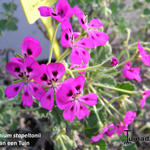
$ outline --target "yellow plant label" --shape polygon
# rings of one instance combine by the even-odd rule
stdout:
[[[33,24],[34,22],[40,18],[40,14],[38,10],[39,7],[42,6],[50,6],[56,3],[57,0],[20,0],[21,4],[25,14],[27,20],[29,24]]]

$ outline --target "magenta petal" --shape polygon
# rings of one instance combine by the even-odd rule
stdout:
[[[29,85],[32,95],[38,100],[41,100],[41,98],[45,93],[44,87],[43,89],[41,86],[40,86],[32,82],[31,82],[27,85]]]
[[[86,17],[82,11],[78,6],[75,6],[73,9],[75,14],[78,18],[80,24],[83,29],[86,30],[88,29],[87,21]]]
[[[47,6],[41,6],[43,7],[39,7],[38,10],[40,11],[40,15],[44,17],[46,17],[50,16],[51,8]]]
[[[44,64],[40,65],[40,70],[39,68],[40,72],[39,70],[39,75],[34,78],[34,81],[40,84],[40,85],[47,86],[51,86],[51,83],[50,78],[48,72],[48,66]]]
[[[33,102],[33,99],[29,89],[28,85],[25,85],[23,89],[22,102],[23,100],[23,106],[28,106],[28,107],[32,106]]]
[[[97,95],[94,93],[90,93],[90,94],[79,97],[79,99],[81,102],[90,106],[96,105],[97,103]]]
[[[71,78],[71,79],[66,80],[57,91],[56,94],[56,102],[57,106],[61,109],[64,109],[70,105],[71,105],[71,102],[73,98],[75,91],[71,85],[72,85],[72,81],[75,80]]]
[[[60,80],[63,76],[65,72],[65,66],[63,64],[59,63],[51,63],[49,64],[48,65],[48,72],[51,79],[56,82]]]
[[[76,104],[77,110],[76,114],[78,119],[80,119],[80,120],[89,115],[90,113],[89,109],[84,105],[82,103],[78,102]]]
[[[83,62],[80,50],[76,47],[75,46],[72,50],[70,57],[70,60],[72,64],[78,64],[78,65],[82,64],[82,60]]]
[[[20,83],[13,84],[9,86],[5,89],[5,95],[9,98],[15,97],[20,91],[24,84],[23,82],[18,82]]]
[[[103,25],[99,20],[95,18],[96,19],[92,19],[88,24],[88,27],[91,28],[99,28],[103,26]]]
[[[67,29],[63,31],[61,37],[61,43],[63,47],[72,47],[73,46],[72,42],[73,42],[72,36],[73,38],[73,32],[68,29]]]
[[[136,79],[137,81],[141,82],[142,80],[139,74],[140,72],[140,68],[131,68],[131,62],[127,62],[125,65],[125,66],[122,73],[124,77],[125,77],[132,80],[132,79]]]
[[[56,11],[61,18],[61,22],[71,17],[72,17],[73,13],[73,9],[72,9],[67,1],[68,0],[59,0],[57,4],[56,5]]]
[[[115,125],[113,123],[107,126],[108,128],[108,130],[104,133],[108,136],[111,137],[114,133],[116,129]]]
[[[40,71],[39,73],[40,67],[39,65],[33,58],[29,57],[25,59],[27,60],[24,61],[24,69],[26,73],[26,76],[28,76],[28,79],[31,79],[40,75]]]
[[[73,36],[75,40],[77,38],[82,34],[79,32],[73,32]]]
[[[90,143],[97,142],[101,139],[108,129],[108,128],[109,127],[105,126],[102,131],[101,133],[97,134],[97,135],[92,137]]]
[[[77,45],[79,47],[85,48],[89,48],[90,49],[95,47],[95,44],[91,38],[87,37],[88,38],[83,38],[76,42],[75,45]]]
[[[127,127],[121,122],[119,123],[121,124],[117,124],[116,127],[116,133],[119,135],[121,135]]]
[[[37,58],[41,53],[42,49],[39,41],[30,36],[29,36],[25,38],[22,43],[21,46],[22,55],[25,57],[31,56],[29,57]]]
[[[24,59],[17,57],[11,57],[10,60],[11,61],[18,63],[21,63],[21,65],[24,61]]]
[[[131,124],[134,120],[134,119],[136,116],[136,112],[130,111],[128,111],[125,116],[124,119],[124,123],[127,125]]]
[[[144,98],[140,100],[140,105],[142,109],[145,105],[146,101],[146,99],[145,98]]]
[[[72,26],[70,22],[67,20],[63,20],[65,21],[61,22],[61,27],[64,32],[67,28],[68,29],[72,32],[73,32]]]
[[[85,77],[81,75],[77,77],[73,80],[72,85],[78,95],[79,94],[82,92],[84,85],[85,81]]]
[[[71,121],[73,121],[75,119],[76,111],[76,106],[75,102],[71,102],[73,103],[64,110],[63,115],[64,119]]]
[[[109,39],[109,37],[106,33],[95,30],[89,30],[88,33],[90,38],[94,41],[96,47],[97,46],[102,46],[106,44]]]
[[[140,55],[144,55],[147,54],[147,51],[143,48],[139,42],[137,42],[137,47],[139,51]]]
[[[53,108],[54,102],[54,93],[53,89],[49,89],[42,98],[41,101],[41,107],[47,109],[47,110],[51,110]]]
[[[7,62],[6,68],[8,72],[17,78],[21,79],[22,76],[19,75],[23,74],[24,70],[23,68],[23,64],[15,62],[9,62],[8,64]]]

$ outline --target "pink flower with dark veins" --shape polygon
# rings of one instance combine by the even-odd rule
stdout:
[[[46,109],[51,110],[53,108],[54,102],[54,92],[57,93],[57,89],[58,91],[60,85],[62,84],[58,82],[61,80],[59,79],[61,79],[65,72],[65,68],[63,64],[59,63],[51,63],[47,65],[44,65],[46,64],[41,65],[40,70],[40,74],[39,76],[35,78],[35,82],[36,82],[42,85],[43,86],[48,87],[49,89],[44,95],[41,99],[41,106]]]
[[[45,6],[39,7],[38,9],[40,12],[41,16],[46,17],[50,16],[60,22],[64,21],[65,20],[70,18],[70,16],[71,18],[73,14],[73,10],[69,4],[67,0],[59,0],[56,5],[56,10],[54,11],[51,7]]]
[[[98,142],[98,141],[104,137],[102,136],[106,134],[108,136],[112,136],[114,134],[115,130],[115,125],[113,123],[109,125],[104,127],[102,131],[102,132],[97,135],[92,137],[90,141],[90,143]]]
[[[147,54],[147,51],[141,46],[139,42],[137,44],[137,48],[138,48],[141,59],[145,65],[150,66],[150,54]]]
[[[64,109],[63,115],[64,119],[71,121],[73,121],[75,118],[76,115],[78,119],[82,119],[87,116],[88,116],[90,112],[87,106],[86,105],[92,106],[97,104],[97,96],[95,93],[91,93],[83,96],[80,96],[81,92],[82,92],[85,80],[85,77],[84,77],[80,75],[81,76],[79,76],[75,78],[71,78],[65,81],[58,90],[56,94],[56,102],[57,106],[61,109]]]
[[[111,63],[112,66],[116,66],[118,63],[118,61],[116,57],[113,57]]]
[[[23,87],[23,94],[22,96],[23,106],[28,106],[28,107],[32,105],[33,104],[33,100],[32,96],[34,96],[39,101],[45,92],[45,90],[40,86],[34,82],[32,81],[35,77],[39,76],[39,65],[33,58],[29,57],[25,59],[25,61],[21,63],[13,62],[9,62],[6,66],[7,71],[18,79],[23,81],[20,82],[9,86],[8,86],[5,91],[5,95],[9,98],[12,98],[16,96],[20,91]]]
[[[30,36],[29,36],[27,37],[26,37],[23,41],[21,45],[21,49],[22,55],[26,60],[27,57],[31,57],[35,59],[36,58],[41,54],[42,49],[39,41]],[[17,57],[12,57],[10,60],[14,62],[23,63],[24,61],[24,59]]]
[[[90,39],[92,38],[82,38],[78,41],[75,41],[75,36],[76,36],[73,31],[72,28],[72,27],[69,21],[67,20],[65,21],[63,21],[61,25],[63,32],[62,31],[61,42],[62,46],[67,47],[72,47],[72,50],[70,58],[71,62],[74,66],[75,63],[77,65],[86,64],[88,63],[90,59],[90,55],[88,51],[87,52],[86,48],[94,48],[94,44],[92,40]]]
[[[79,18],[78,19],[80,24],[82,28],[86,31],[87,31],[87,32],[89,36],[93,41],[94,42],[94,46],[102,46],[106,44],[109,39],[109,37],[106,33],[102,32],[101,32],[95,29],[102,27],[103,25],[99,20],[95,18],[93,19],[88,23],[86,17],[82,11],[78,6],[76,6],[73,8],[74,10],[75,15]]]
[[[145,106],[146,100],[150,95],[150,90],[145,90],[143,94],[142,95],[142,99],[140,100],[141,108],[143,108]]]
[[[122,73],[124,77],[125,77],[132,80],[135,79],[140,82],[142,81],[142,80],[139,74],[140,74],[140,68],[136,67],[138,68],[132,68],[131,66],[131,62],[127,62],[125,65],[124,70],[123,68],[123,73]]]

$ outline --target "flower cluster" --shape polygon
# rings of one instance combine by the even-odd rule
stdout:
[[[93,137],[92,137],[90,142],[92,143],[94,142],[98,142],[102,137],[103,139],[103,135],[112,136],[115,132],[119,135],[123,133],[123,131],[126,136],[126,132],[123,130],[126,130],[128,128],[128,124],[129,125],[133,122],[135,117],[136,117],[136,113],[132,111],[128,111],[125,116],[123,120],[123,122],[121,122],[116,125],[113,124],[113,123],[109,125],[104,127],[102,131],[102,132],[97,135]]]
[[[5,91],[5,95],[9,98],[14,98],[22,89],[22,100],[23,106],[32,106],[34,99],[40,101],[41,107],[48,110],[52,110],[55,103],[59,109],[63,109],[63,116],[65,120],[73,121],[76,116],[79,120],[82,119],[90,114],[89,106],[94,106],[94,109],[97,102],[97,97],[96,93],[87,93],[90,91],[84,89],[84,85],[86,81],[85,72],[83,68],[87,68],[90,60],[90,51],[95,48],[99,46],[103,46],[107,44],[109,37],[106,33],[101,31],[103,25],[99,19],[95,18],[88,22],[86,17],[82,11],[78,6],[71,7],[67,1],[68,0],[59,0],[56,5],[56,9],[46,6],[39,7],[38,9],[42,17],[48,17],[50,16],[56,20],[58,26],[60,22],[62,31],[61,38],[61,46],[71,49],[70,59],[71,65],[69,66],[59,62],[44,64],[40,65],[35,59],[41,54],[42,50],[41,46],[39,41],[29,36],[24,39],[21,45],[21,50],[22,56],[14,57],[10,59],[11,61],[6,66],[7,71],[19,80],[15,83],[7,87]],[[134,120],[136,116],[136,112],[132,111],[128,111],[122,121],[115,125],[112,123],[104,127],[101,132],[96,136],[92,137],[91,143],[99,141],[104,135],[111,136],[116,132],[119,135],[123,133],[126,134],[124,131]],[[122,74],[125,77],[131,80],[134,79],[141,83],[142,79],[140,76],[140,68],[137,67],[133,68],[130,61],[126,62]],[[150,66],[150,57],[138,41],[137,47],[139,51],[140,56],[145,65]],[[71,23],[69,20],[74,14],[78,19],[78,21],[83,31],[82,33],[73,31]],[[146,90],[143,94],[140,102],[142,108],[144,107],[146,100],[150,95],[150,90]],[[79,71],[80,75],[79,73],[75,78],[71,73],[71,78],[68,78],[68,70],[71,71],[73,70],[80,69],[84,71]],[[111,67],[114,66],[113,68],[117,67],[119,62],[115,56],[111,60]]]

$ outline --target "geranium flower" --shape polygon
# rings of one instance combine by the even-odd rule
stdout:
[[[84,48],[94,48],[94,44],[92,40],[89,38],[82,38],[78,41],[75,41],[75,36],[76,36],[73,32],[72,27],[69,21],[67,20],[63,22],[61,26],[63,31],[62,34],[61,38],[61,42],[62,46],[67,47],[72,47],[72,51],[71,54],[70,59],[73,65],[75,64],[77,65],[86,64],[88,63],[90,59],[90,55],[88,51]]]
[[[33,104],[33,100],[32,95],[38,100],[40,100],[42,96],[45,92],[45,91],[42,87],[37,84],[36,84],[32,81],[33,79],[34,78],[39,75],[39,64],[32,58],[26,58],[26,60],[22,63],[13,62],[9,62],[6,66],[7,71],[14,76],[20,80],[22,80],[21,82],[8,86],[5,91],[5,95],[9,98],[15,97],[20,91],[23,87],[23,94],[22,96],[23,106],[31,106]]]
[[[73,10],[69,4],[67,0],[59,0],[56,5],[56,10],[54,11],[51,7],[45,6],[39,7],[38,9],[40,12],[41,16],[46,17],[50,16],[60,22],[61,22],[71,17],[72,17],[73,13]]]
[[[22,56],[25,58],[23,59],[18,57],[12,57],[10,60],[14,62],[23,63],[24,59],[25,59],[28,57],[31,57],[35,59],[36,58],[41,54],[42,49],[39,41],[30,36],[26,37],[23,41],[21,45],[21,48]]]
[[[111,63],[112,66],[116,66],[118,63],[118,61],[116,57],[113,57]]]
[[[92,106],[97,104],[97,96],[95,93],[91,93],[87,95],[81,96],[80,95],[83,89],[84,84],[85,80],[85,77],[81,76],[79,76],[74,79],[75,78],[71,78],[65,81],[58,90],[56,94],[56,102],[57,106],[61,109],[64,109],[63,115],[64,119],[71,121],[73,121],[75,118],[76,115],[78,119],[82,119],[86,116],[88,116],[90,112],[86,105]]]
[[[132,68],[131,66],[131,62],[127,62],[125,65],[124,70],[123,68],[123,73],[122,73],[124,77],[125,77],[132,80],[135,79],[140,82],[142,81],[142,80],[139,74],[140,74],[140,68],[136,67],[138,68]]]
[[[139,42],[137,43],[137,47],[139,51],[139,53],[141,57],[141,59],[145,65],[150,66],[150,55],[146,53],[148,52],[141,46]]]
[[[83,10],[80,10],[78,6],[75,6],[74,8],[74,12],[75,14],[78,18],[80,24],[83,29],[86,30],[89,36],[93,41],[96,47],[97,46],[102,46],[106,44],[109,39],[109,37],[106,33],[98,31],[99,30],[94,30],[103,26],[103,25],[99,20],[95,18],[93,19],[88,23],[86,17],[82,11]]]
[[[51,63],[47,65],[44,65],[46,64],[41,65],[40,70],[40,75],[35,78],[35,82],[36,82],[42,85],[43,86],[48,87],[49,89],[44,95],[41,99],[41,106],[46,109],[51,110],[54,104],[54,92],[56,93],[60,85],[59,80],[60,82],[60,80],[64,74],[65,72],[65,68],[63,64],[59,63]]]
[[[127,111],[129,112],[126,112],[125,116],[122,123],[121,121],[119,124],[115,125],[113,123],[109,125],[104,127],[101,133],[97,134],[97,135],[92,137],[90,142],[92,143],[94,142],[98,142],[102,137],[103,139],[103,135],[112,136],[115,132],[119,135],[121,135],[124,131],[125,136],[126,134],[125,130],[129,127],[127,126],[130,125],[134,120],[136,116],[136,112],[131,111]]]
[[[145,106],[146,100],[150,95],[150,90],[148,90],[144,91],[144,93],[142,95],[142,99],[140,100],[141,108],[143,108]]]
[[[90,143],[97,142],[104,137],[102,136],[105,135],[105,134],[109,136],[112,136],[114,134],[115,130],[115,125],[113,123],[109,125],[104,127],[102,131],[102,132],[97,135],[92,137],[90,141]]]

